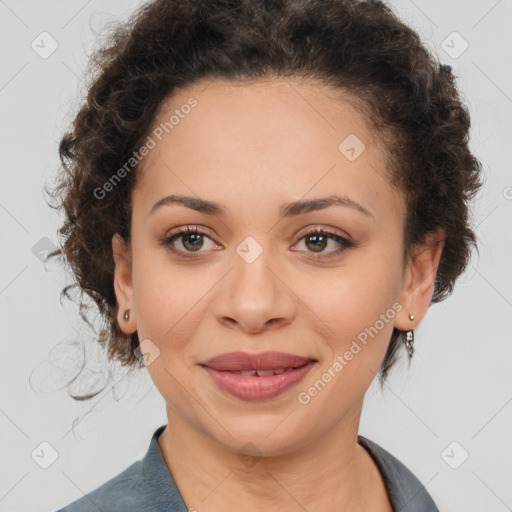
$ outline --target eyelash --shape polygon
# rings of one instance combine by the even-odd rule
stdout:
[[[334,257],[349,249],[358,246],[354,242],[322,228],[311,228],[300,237],[299,242],[305,238],[315,235],[318,236],[324,236],[339,243],[341,247],[334,251],[327,253],[327,255],[320,254],[316,255],[312,254],[313,259],[318,259]],[[195,258],[200,257],[201,252],[195,253],[181,251],[176,249],[173,245],[174,241],[184,236],[193,234],[210,237],[207,233],[197,229],[197,227],[193,227],[187,226],[186,229],[176,232],[164,238],[160,243],[172,252],[184,258]]]

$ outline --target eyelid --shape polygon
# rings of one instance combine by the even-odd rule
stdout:
[[[196,230],[200,234],[206,234],[209,236],[216,236],[216,233],[211,229],[205,226],[199,224],[187,225],[177,227],[170,230],[165,234],[165,239],[176,234],[189,231],[195,232]]]
[[[318,224],[316,225],[308,226],[304,232],[300,232],[299,239],[300,239],[307,235],[316,233],[320,231],[326,234],[332,235],[347,239],[347,241],[352,241],[350,235],[344,231],[340,230],[339,228],[335,228],[328,225],[322,224]]]

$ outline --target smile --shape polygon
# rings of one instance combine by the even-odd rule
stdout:
[[[298,367],[279,368],[267,370],[258,369],[248,370],[217,370],[207,366],[201,366],[208,374],[213,382],[223,391],[240,399],[248,401],[271,399],[283,393],[302,380],[316,363],[316,361],[310,361]]]

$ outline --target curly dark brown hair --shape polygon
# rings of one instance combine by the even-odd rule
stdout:
[[[50,193],[55,207],[63,210],[66,219],[59,231],[62,247],[50,255],[64,257],[77,281],[62,290],[61,298],[73,287],[80,287],[80,314],[84,320],[84,293],[94,301],[106,326],[97,334],[111,361],[119,361],[123,367],[144,367],[134,353],[139,344],[137,333],[123,334],[116,320],[118,306],[113,285],[112,235],[119,233],[130,243],[131,195],[136,177],[137,165],[110,191],[99,198],[97,192],[144,142],[163,101],[177,89],[206,78],[239,81],[270,77],[315,79],[353,95],[386,146],[389,182],[403,194],[407,207],[404,241],[404,257],[416,245],[424,242],[426,234],[441,226],[445,231],[444,247],[435,281],[432,303],[442,301],[452,292],[456,278],[465,270],[477,239],[470,226],[468,203],[480,187],[481,164],[468,149],[470,115],[457,90],[451,66],[441,64],[422,44],[417,33],[405,25],[383,1],[331,0],[156,0],[143,4],[129,20],[114,26],[89,61],[86,96],[58,149],[62,165],[56,187]],[[381,386],[396,359],[400,339],[405,333],[394,328],[379,375]],[[99,392],[73,398],[86,400]]]

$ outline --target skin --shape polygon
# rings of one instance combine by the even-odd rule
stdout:
[[[137,330],[140,340],[148,339],[161,352],[146,368],[167,404],[168,425],[159,439],[160,450],[187,506],[202,512],[238,509],[242,502],[244,511],[313,510],[392,511],[381,474],[366,450],[356,443],[364,395],[382,363],[394,326],[404,331],[418,326],[430,303],[442,246],[442,230],[432,234],[405,262],[402,258],[405,207],[401,194],[386,180],[385,152],[369,122],[353,105],[348,94],[314,82],[273,79],[234,84],[223,80],[203,81],[178,91],[162,105],[153,126],[165,121],[192,96],[199,104],[144,157],[133,193],[131,247],[126,246],[118,234],[112,239],[119,323],[126,334]],[[300,383],[273,399],[247,402],[227,394],[217,387],[199,364],[216,355],[237,350],[252,352],[275,350],[314,358],[319,361]],[[371,326],[396,303],[402,308],[306,406],[297,400],[298,392],[308,390],[365,329]],[[346,195],[372,213],[369,217],[350,207],[334,206],[284,219],[278,210],[283,203],[333,195]],[[177,204],[166,205],[149,214],[153,204],[172,193],[212,200],[226,207],[226,216],[208,215]],[[195,260],[179,257],[159,242],[187,224],[206,232],[202,245],[183,236],[173,243],[183,254],[197,246],[200,254]],[[318,250],[323,259],[315,259],[315,244],[304,235],[307,227],[323,227],[358,244],[334,256],[340,244],[332,238]],[[367,148],[352,162],[337,147],[349,134],[355,134]],[[236,251],[245,237],[253,237],[263,251],[250,265]],[[122,318],[125,310],[130,309],[129,321]]]

